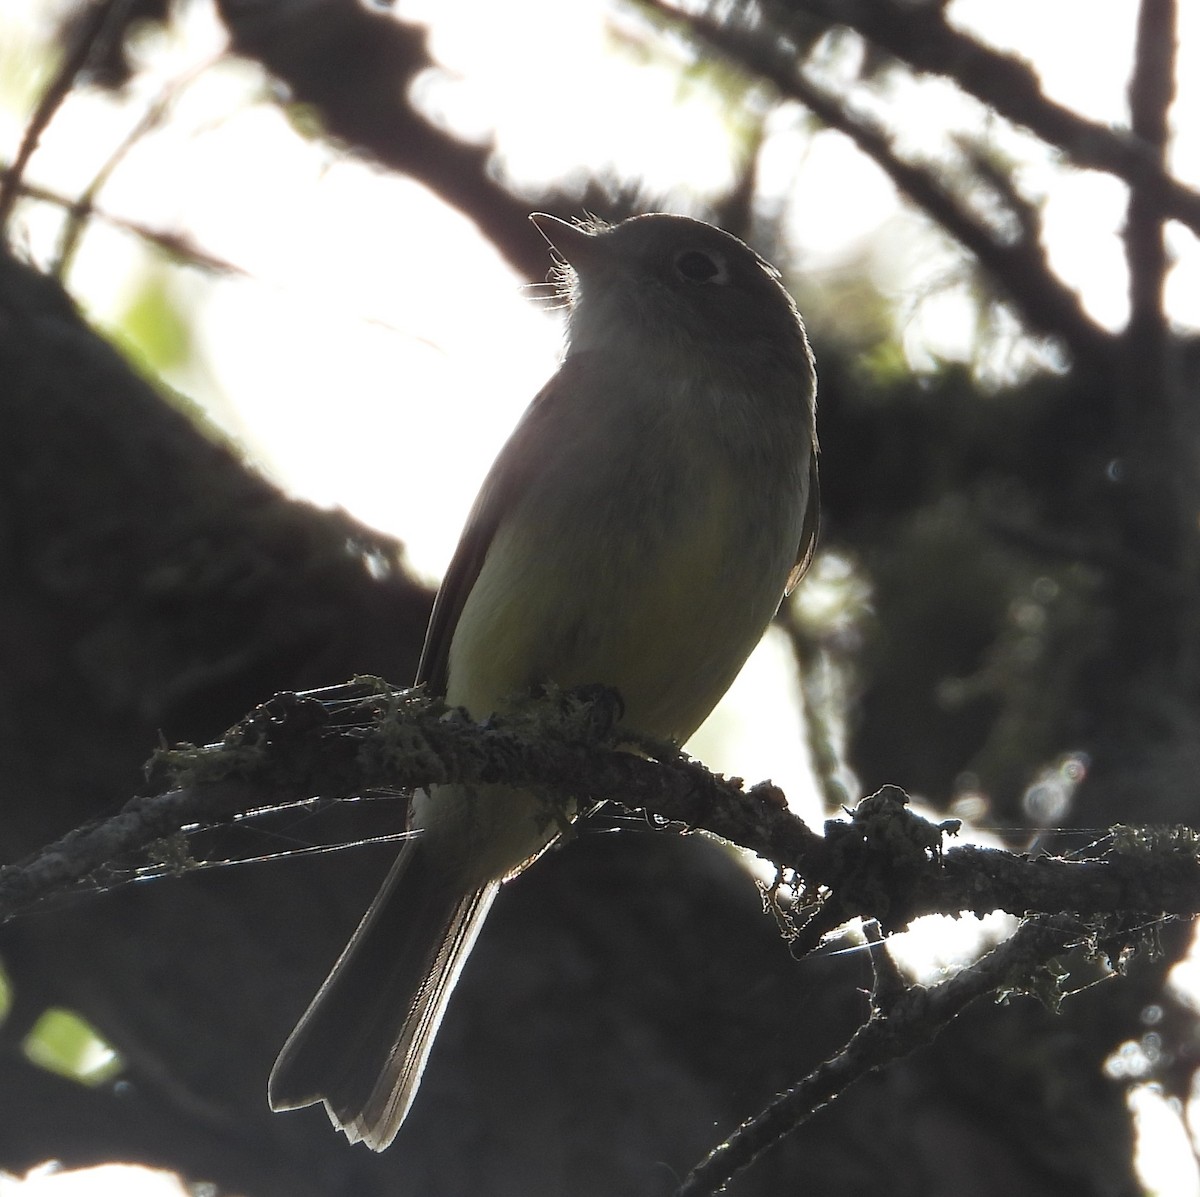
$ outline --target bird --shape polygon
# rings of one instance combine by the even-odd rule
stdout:
[[[562,363],[525,412],[482,485],[434,604],[415,681],[477,721],[506,710],[536,686],[607,685],[620,693],[622,728],[661,740],[684,743],[721,698],[814,555],[819,508],[814,361],[802,319],[777,270],[731,233],[687,216],[649,212],[610,225],[595,219],[571,223],[540,213],[530,217],[551,248],[568,313]],[[450,996],[499,890],[560,838],[564,821],[548,817],[543,797],[517,786],[447,783],[412,794],[408,834],[377,896],[278,1056],[267,1089],[273,1110],[320,1104],[349,1139],[381,1152],[393,1142],[414,1100]]]

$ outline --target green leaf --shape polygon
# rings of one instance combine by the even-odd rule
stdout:
[[[189,325],[182,313],[178,297],[174,292],[171,273],[156,266],[148,270],[143,281],[115,323],[114,334],[125,351],[146,374],[155,377],[186,362],[192,354],[192,340]]]
[[[123,1063],[117,1053],[78,1015],[65,1009],[53,1008],[44,1012],[24,1041],[23,1050],[27,1058],[36,1065],[86,1085],[98,1085],[110,1079],[123,1069]]]

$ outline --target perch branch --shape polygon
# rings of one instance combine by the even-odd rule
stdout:
[[[594,803],[615,802],[738,844],[793,874],[820,928],[832,928],[853,917],[875,917],[889,934],[923,914],[1070,913],[1100,919],[1138,914],[1146,919],[1200,913],[1200,862],[1196,835],[1182,828],[1151,831],[1116,829],[1105,842],[1103,854],[1087,860],[1026,857],[969,845],[943,851],[943,838],[957,829],[957,823],[933,824],[910,811],[903,791],[889,785],[816,833],[787,809],[784,795],[768,781],[747,789],[740,778],[723,778],[669,746],[638,740],[630,753],[630,734],[618,728],[613,693],[602,688],[553,693],[509,715],[477,724],[419,691],[395,690],[373,679],[325,691],[277,695],[233,727],[218,745],[161,750],[148,764],[149,794],[135,798],[116,816],[80,828],[25,861],[0,869],[0,921],[104,869],[128,866],[133,855],[186,828],[229,819],[246,811],[305,800],[407,790],[452,781],[529,785],[545,791],[550,818],[557,796]],[[796,933],[806,943],[813,937],[802,925]]]

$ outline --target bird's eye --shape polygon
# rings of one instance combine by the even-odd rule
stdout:
[[[727,262],[723,255],[705,250],[690,249],[679,252],[674,259],[674,268],[680,278],[693,283],[711,283],[723,285],[730,281],[730,274]]]

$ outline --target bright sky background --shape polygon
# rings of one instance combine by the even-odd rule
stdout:
[[[406,540],[414,568],[434,581],[444,569],[480,480],[528,400],[554,369],[562,331],[471,224],[412,182],[392,177],[300,133],[268,96],[262,72],[244,63],[218,63],[224,35],[207,2],[196,0],[171,36],[147,35],[139,50],[146,67],[127,98],[74,94],[45,136],[27,178],[69,198],[79,194],[163,89],[177,89],[170,120],[136,145],[98,197],[102,210],[158,229],[180,232],[245,273],[229,280],[172,270],[165,284],[189,315],[199,352],[168,380],[206,408],[258,465],[293,493],[349,512]],[[599,0],[512,0],[403,0],[396,13],[431,25],[431,51],[444,68],[421,82],[421,103],[457,130],[496,140],[510,179],[530,189],[587,165],[643,180],[682,210],[695,209],[731,177],[729,149],[737,139],[718,101],[700,85],[681,86],[672,50],[648,61],[619,47],[638,29],[636,18]],[[956,263],[898,204],[889,182],[836,133],[811,133],[802,111],[791,106],[773,115],[762,170],[763,187],[780,195],[809,280],[817,287],[849,262],[862,263],[905,315],[904,346],[915,368],[967,353],[975,328]],[[1123,124],[1136,4],[1126,0],[955,0],[951,19],[1037,63],[1048,95],[1104,123]],[[1024,134],[996,130],[997,146],[1022,160],[1021,184],[1043,198],[1050,260],[1102,323],[1119,328],[1126,312],[1122,188],[1099,175],[1067,175]],[[795,796],[810,792],[805,756],[794,720],[780,731],[761,726],[761,694],[793,691],[793,672],[783,647],[769,638],[693,750],[711,765],[756,778],[771,776]],[[49,0],[5,0],[0,17],[0,157],[10,158],[34,96],[51,7]],[[116,324],[144,281],[147,260],[137,240],[94,221],[68,281],[98,323]],[[952,86],[927,80],[887,96],[887,122],[911,132],[906,151],[935,150],[947,126],[975,130],[981,111],[957,101]],[[1178,261],[1169,284],[1169,310],[1180,325],[1199,325],[1200,254],[1190,233],[1170,230]],[[1179,112],[1200,111],[1200,5],[1182,4]],[[50,261],[60,226],[56,211],[27,206],[18,225],[34,260]],[[1189,1152],[1171,1154],[1156,1141],[1155,1158],[1172,1160],[1163,1197],[1200,1194]],[[1183,180],[1200,185],[1199,120],[1180,131],[1173,166]],[[1150,1092],[1140,1093],[1138,1116],[1180,1138],[1180,1123]],[[71,1192],[60,1177],[22,1185],[20,1195]],[[826,66],[830,83],[853,66],[853,50]]]

